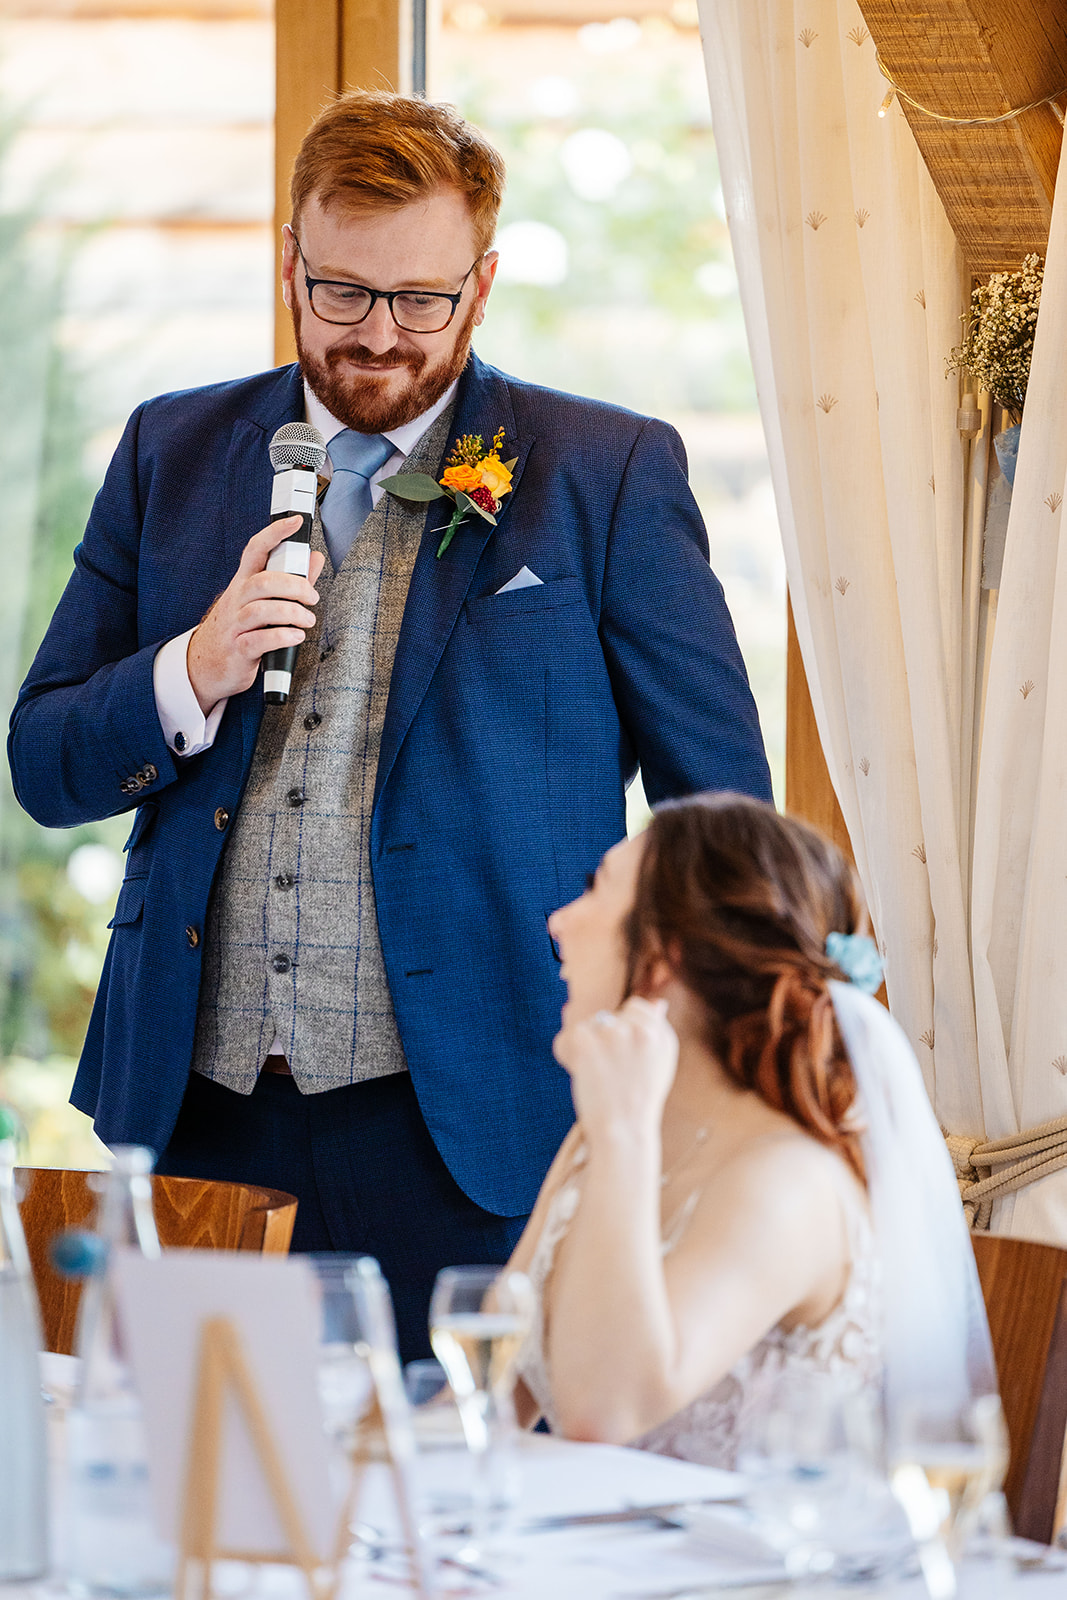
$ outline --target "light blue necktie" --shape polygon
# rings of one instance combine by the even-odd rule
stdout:
[[[358,532],[372,509],[371,479],[397,448],[381,434],[363,434],[345,430],[329,441],[328,451],[333,468],[333,475],[322,504],[321,515],[325,538],[334,568],[338,570]]]

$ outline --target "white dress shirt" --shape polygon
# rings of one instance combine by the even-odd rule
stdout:
[[[200,753],[212,745],[228,700],[219,700],[205,717],[189,679],[187,656],[189,642],[195,629],[191,628],[162,646],[155,658],[153,668],[153,686],[157,712],[167,744],[183,760]],[[410,422],[384,432],[383,436],[395,445],[394,452],[371,478],[372,503],[376,505],[385,491],[380,488],[380,480],[397,472],[418,441],[451,401],[457,386],[454,382],[433,406]],[[346,427],[332,415],[304,383],[305,420],[318,429],[327,444]]]

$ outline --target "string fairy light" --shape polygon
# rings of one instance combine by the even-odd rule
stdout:
[[[875,58],[879,71],[890,87],[878,111],[878,117],[885,118],[895,98],[899,98],[923,114],[939,122],[956,126],[992,126],[1005,123],[1041,106],[1050,105],[1062,126],[1064,122],[1064,112],[1055,102],[1067,95],[1067,88],[1062,88],[1054,93],[995,116],[959,117],[945,114],[925,105],[906,92],[895,80],[876,49]]]

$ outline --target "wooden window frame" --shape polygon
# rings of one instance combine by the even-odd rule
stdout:
[[[336,94],[355,87],[380,88],[409,92],[425,89],[426,57],[426,0],[276,0],[275,225],[275,360],[279,365],[296,359],[291,320],[281,296],[282,224],[289,219],[289,179],[297,150],[311,122]]]

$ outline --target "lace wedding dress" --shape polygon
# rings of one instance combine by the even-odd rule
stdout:
[[[877,1309],[878,1270],[870,1222],[859,1207],[848,1208],[852,1263],[843,1298],[818,1327],[774,1328],[711,1389],[663,1423],[631,1443],[636,1447],[707,1465],[733,1468],[739,1444],[752,1420],[762,1413],[784,1375],[850,1373],[860,1383],[877,1382],[881,1375]],[[554,1196],[528,1269],[538,1308],[518,1360],[518,1371],[554,1431],[560,1431],[554,1415],[544,1336],[545,1289],[560,1243],[566,1234],[580,1202],[585,1150],[579,1143],[569,1173]],[[677,1245],[700,1194],[695,1190],[673,1221],[663,1245],[664,1255]]]

